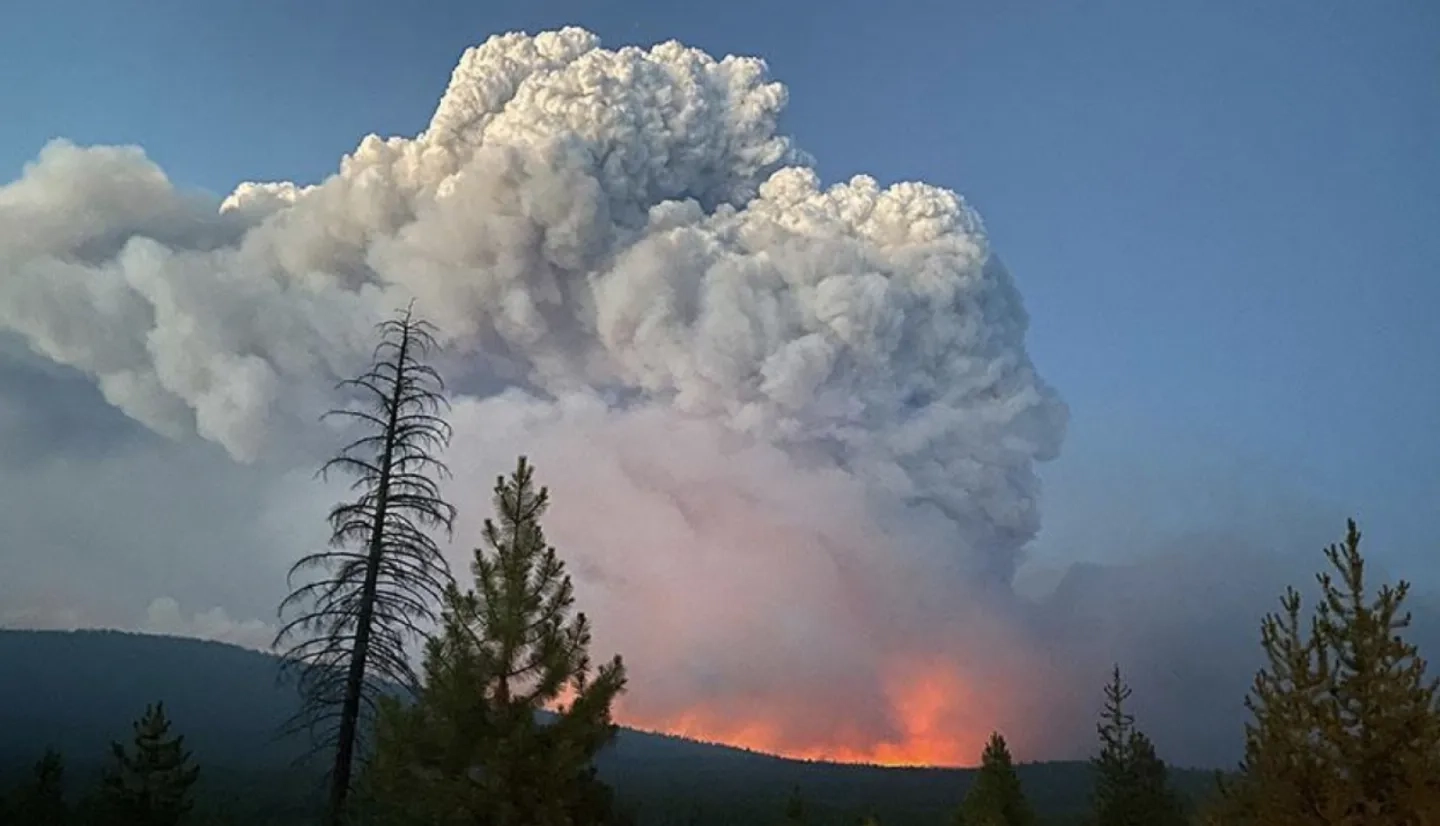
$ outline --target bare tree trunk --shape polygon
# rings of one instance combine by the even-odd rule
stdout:
[[[302,707],[286,726],[292,732],[303,728],[312,735],[312,752],[333,748],[326,824],[343,824],[365,732],[363,722],[389,686],[414,687],[416,680],[407,655],[406,639],[428,635],[422,623],[438,621],[436,610],[453,581],[442,553],[423,528],[452,528],[455,509],[443,500],[432,476],[449,474],[435,454],[449,443],[450,430],[440,414],[445,402],[440,375],[416,358],[436,345],[429,326],[406,310],[402,316],[379,325],[383,335],[370,370],[341,384],[369,399],[369,409],[338,409],[326,414],[349,418],[370,429],[323,466],[321,475],[334,468],[358,477],[359,496],[330,510],[331,549],[306,555],[290,569],[291,578],[302,569],[325,568],[326,576],[294,589],[281,604],[280,613],[306,603],[299,616],[283,624],[275,642],[289,641],[282,667],[299,670]]]
[[[349,664],[334,766],[332,770],[327,821],[332,826],[338,826],[344,821],[344,811],[351,783],[356,738],[362,691],[374,613],[375,597],[382,552],[396,434],[403,384],[397,380],[390,401],[375,507],[375,520],[369,544],[369,551],[359,610],[354,648]],[[402,336],[397,364],[404,364],[408,355],[410,337],[407,329]]]

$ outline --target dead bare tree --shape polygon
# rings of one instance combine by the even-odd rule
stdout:
[[[416,682],[405,643],[425,637],[436,620],[445,589],[453,583],[446,561],[427,530],[452,530],[456,509],[443,500],[436,480],[449,475],[438,455],[449,445],[450,429],[442,414],[448,409],[442,377],[424,361],[435,346],[432,326],[414,315],[413,306],[377,327],[381,339],[366,373],[341,383],[339,388],[359,397],[359,405],[330,411],[325,416],[345,418],[365,431],[323,466],[318,475],[325,478],[335,471],[353,476],[355,499],[338,504],[328,513],[332,532],[329,548],[301,558],[291,567],[287,581],[291,591],[278,608],[284,622],[274,643],[282,652],[284,672],[295,674],[302,698],[301,709],[285,729],[310,734],[313,753],[332,749],[327,824],[341,824],[367,722],[374,720],[377,696],[398,686],[412,689]],[[296,585],[299,573],[319,573],[311,581]]]

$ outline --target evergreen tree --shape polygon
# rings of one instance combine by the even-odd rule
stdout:
[[[332,531],[330,549],[302,557],[289,571],[293,590],[280,605],[280,615],[296,612],[278,632],[274,645],[283,650],[285,669],[298,672],[303,707],[286,729],[311,733],[315,749],[333,749],[327,822],[333,826],[344,818],[355,759],[362,754],[361,739],[381,696],[392,686],[414,687],[416,682],[405,643],[423,635],[422,626],[437,619],[435,609],[453,582],[443,555],[425,529],[451,529],[456,510],[441,498],[436,479],[449,473],[436,455],[447,446],[451,430],[441,415],[446,403],[441,376],[423,361],[435,345],[432,326],[407,311],[379,325],[380,339],[369,371],[339,386],[362,397],[362,407],[332,410],[326,415],[346,419],[367,431],[322,467],[321,476],[338,471],[355,477],[356,498],[335,506],[328,516]],[[293,583],[298,572],[323,571],[320,577],[297,587]]]
[[[14,819],[15,823],[27,826],[63,826],[71,821],[71,811],[65,799],[64,788],[64,761],[60,753],[53,749],[47,749],[42,756],[34,765],[30,782],[16,790],[8,812]]]
[[[1188,821],[1187,807],[1170,782],[1169,768],[1159,756],[1147,735],[1138,731],[1133,735],[1131,752],[1133,779],[1136,791],[1136,809],[1141,816],[1134,818],[1127,822],[1157,826],[1178,826]]]
[[[1095,772],[1095,786],[1093,794],[1094,818],[1097,826],[1107,826],[1112,823],[1125,823],[1132,786],[1132,757],[1134,726],[1134,717],[1124,711],[1124,703],[1131,695],[1131,689],[1123,682],[1118,665],[1114,669],[1111,682],[1104,688],[1105,702],[1097,729],[1101,743],[1101,751],[1092,761]]]
[[[408,816],[430,824],[484,823],[490,826],[590,826],[615,822],[610,792],[596,777],[592,758],[616,734],[610,707],[626,681],[619,656],[592,672],[588,651],[591,633],[584,613],[575,613],[572,583],[555,549],[547,544],[539,521],[549,503],[548,491],[535,485],[533,467],[522,457],[511,477],[498,479],[494,493],[495,519],[484,522],[484,547],[475,550],[472,565],[475,588],[466,592],[450,587],[440,633],[427,644],[424,687],[413,707],[387,700],[381,715],[376,756],[367,784],[377,822],[403,823]],[[553,716],[541,718],[541,709],[553,709]]]
[[[166,718],[162,702],[147,707],[143,716],[134,723],[133,752],[128,753],[122,743],[112,743],[111,749],[115,764],[102,779],[100,806],[107,816],[107,822],[129,826],[176,826],[192,809],[191,788],[198,778],[200,768],[190,765],[190,753],[184,749],[184,737],[170,735],[171,722]]]
[[[792,786],[784,808],[784,823],[793,826],[802,826],[808,822],[805,803],[798,786]]]
[[[1183,815],[1177,798],[1169,784],[1167,767],[1159,758],[1150,740],[1134,726],[1134,717],[1125,711],[1124,702],[1131,694],[1116,665],[1111,681],[1105,688],[1105,702],[1098,728],[1102,748],[1092,762],[1095,772],[1092,815],[1095,826],[1166,826],[1183,822]]]
[[[1300,618],[1301,597],[1291,588],[1282,600],[1283,614],[1267,615],[1262,624],[1262,640],[1268,664],[1257,676],[1245,702],[1254,719],[1246,725],[1245,755],[1236,781],[1226,785],[1219,809],[1211,814],[1211,822],[1298,826],[1314,824],[1440,824],[1440,684],[1425,677],[1426,666],[1415,647],[1400,636],[1411,618],[1401,610],[1409,585],[1383,586],[1373,598],[1367,597],[1359,531],[1351,520],[1343,543],[1325,549],[1333,571],[1318,575],[1322,596],[1305,634]]]
[[[1004,738],[998,732],[992,734],[982,754],[982,762],[974,782],[962,802],[957,819],[957,826],[1029,826],[1036,821],[1025,797]]]

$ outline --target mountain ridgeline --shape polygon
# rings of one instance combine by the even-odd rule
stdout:
[[[202,770],[196,816],[222,810],[236,823],[310,823],[324,802],[320,764],[299,771],[289,768],[305,744],[275,733],[295,711],[296,693],[280,679],[276,657],[222,643],[110,631],[3,631],[0,635],[0,765],[8,788],[51,746],[65,756],[67,779],[77,796],[100,774],[111,741],[126,739],[132,719],[159,699]],[[799,789],[814,823],[851,823],[872,813],[888,824],[946,822],[970,785],[974,773],[968,770],[883,768],[791,760],[664,735],[622,730],[614,744],[600,754],[599,770],[640,825],[773,822],[793,789]],[[1066,823],[1087,809],[1092,770],[1085,763],[1044,763],[1017,767],[1028,798],[1047,822]],[[1178,786],[1198,793],[1210,787],[1209,773],[1176,771]]]

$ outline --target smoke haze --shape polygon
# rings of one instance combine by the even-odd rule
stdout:
[[[12,624],[114,624],[263,645],[287,563],[323,538],[323,511],[340,493],[309,478],[339,437],[315,420],[338,400],[329,389],[366,363],[376,322],[411,300],[443,333],[442,369],[455,393],[449,498],[462,510],[451,558],[461,576],[495,477],[526,452],[557,500],[546,529],[575,574],[580,603],[596,622],[596,655],[623,652],[632,676],[623,722],[805,756],[904,762],[971,763],[991,729],[1002,728],[1025,758],[1072,756],[1088,748],[1094,694],[1112,660],[1135,661],[1137,696],[1161,743],[1181,762],[1222,760],[1233,752],[1257,612],[1268,609],[1287,571],[1251,564],[1264,554],[1215,539],[1127,571],[1075,570],[1044,600],[1017,595],[1010,584],[1041,524],[1037,464],[1059,455],[1068,411],[1028,359],[1022,298],[975,214],[955,192],[917,182],[884,187],[864,176],[824,188],[810,158],[778,129],[787,94],[757,58],[715,58],[677,43],[608,51],[586,30],[496,36],[464,54],[427,129],[415,138],[369,136],[320,184],[244,183],[220,203],[176,188],[139,148],[50,144],[0,195],[1,508],[11,532],[0,610]],[[1257,572],[1237,586],[1212,554]],[[1188,576],[1192,600],[1175,600],[1175,576]],[[62,502],[84,502],[80,520]]]

